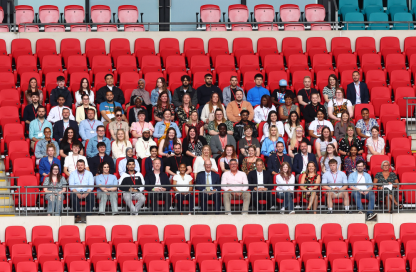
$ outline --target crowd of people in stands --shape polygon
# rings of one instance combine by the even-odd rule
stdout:
[[[73,96],[65,86],[65,80],[61,75],[57,79],[57,87],[48,94],[44,94],[33,77],[30,82],[25,94],[26,104],[23,117],[27,127],[48,201],[48,214],[59,215],[62,205],[62,193],[69,187],[72,208],[77,213],[81,209],[81,201],[85,201],[86,211],[91,212],[95,204],[93,186],[106,186],[97,188],[100,215],[105,213],[107,200],[111,203],[112,214],[118,214],[117,191],[122,190],[125,204],[133,214],[137,214],[147,201],[143,191],[154,191],[149,195],[152,209],[168,211],[174,201],[179,212],[192,213],[194,205],[190,192],[194,183],[195,189],[205,192],[198,195],[202,212],[207,212],[209,201],[214,201],[209,209],[220,213],[222,189],[225,212],[231,214],[231,200],[242,200],[242,213],[247,213],[250,205],[264,211],[269,210],[279,198],[282,203],[281,212],[294,213],[294,189],[300,187],[308,203],[307,209],[316,211],[320,196],[316,191],[321,182],[326,192],[328,213],[332,213],[334,199],[343,199],[346,214],[350,212],[347,188],[353,189],[352,196],[361,214],[363,209],[361,199],[368,199],[367,216],[369,220],[375,218],[374,208],[375,196],[370,182],[382,182],[387,184],[381,188],[389,210],[398,205],[396,196],[391,190],[397,186],[398,180],[387,161],[382,164],[382,172],[376,174],[374,181],[366,171],[366,164],[372,155],[385,154],[385,145],[377,121],[369,116],[369,110],[364,106],[360,116],[353,116],[355,105],[369,103],[369,92],[365,83],[360,81],[359,73],[355,71],[345,93],[334,74],[328,77],[328,85],[323,90],[323,100],[319,91],[311,87],[311,77],[304,77],[304,87],[295,94],[284,79],[280,80],[278,89],[271,92],[263,87],[263,75],[258,73],[254,79],[255,87],[246,92],[238,86],[237,77],[231,76],[229,85],[222,90],[212,83],[212,74],[205,75],[205,84],[196,89],[191,88],[189,75],[182,76],[182,87],[168,91],[165,79],[160,77],[151,93],[145,90],[145,81],[141,78],[129,101],[125,101],[124,92],[115,86],[112,74],[105,75],[106,85],[94,93],[87,78],[81,79],[80,88],[74,94],[76,110],[72,112]],[[48,114],[44,105],[47,96],[52,107]],[[173,201],[170,194],[158,192],[176,190]],[[334,184],[356,183],[356,186],[342,186]],[[158,200],[164,200],[164,207],[158,207]],[[363,158],[364,146],[369,152]],[[79,213],[75,221],[81,221]],[[187,208],[182,204],[188,200]],[[250,194],[247,190],[259,192]]]

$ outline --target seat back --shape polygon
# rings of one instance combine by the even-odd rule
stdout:
[[[114,225],[111,232],[111,240],[115,248],[116,247],[117,249],[117,245],[120,243],[132,243],[134,242],[133,237],[132,230],[131,226],[127,225]]]
[[[239,4],[235,4],[233,5],[229,5],[228,10],[228,17],[231,22],[247,22],[249,17],[249,11],[247,7],[247,6]]]
[[[85,12],[83,6],[77,5],[66,5],[64,11],[64,17],[67,23],[81,23],[84,21],[85,17]]]
[[[300,10],[298,5],[292,4],[285,4],[280,6],[280,10],[279,14],[282,21],[285,22],[298,22],[300,18]]]
[[[92,22],[97,23],[107,23],[111,21],[111,10],[109,6],[103,5],[95,5],[91,7],[91,16]]]
[[[219,22],[221,19],[221,11],[219,6],[218,5],[208,4],[206,5],[201,5],[200,10],[200,17],[202,22]]]
[[[51,5],[43,5],[39,7],[39,18],[42,24],[43,23],[57,23],[59,20],[59,9],[57,6]]]
[[[15,12],[16,24],[19,25],[23,23],[32,23],[34,19],[34,11],[32,6],[26,5],[18,5],[16,6],[15,7]]]
[[[274,8],[272,5],[263,4],[259,4],[254,7],[254,16],[256,21],[259,22],[273,22],[274,20],[275,15]]]
[[[138,20],[139,12],[137,7],[133,5],[120,5],[118,8],[118,16],[120,23],[136,23]]]
[[[323,5],[319,4],[309,4],[305,6],[305,16],[307,21],[310,22],[317,22],[324,21],[326,14],[325,8]]]

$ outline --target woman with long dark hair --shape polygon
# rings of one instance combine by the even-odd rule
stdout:
[[[196,127],[190,127],[188,131],[187,137],[183,140],[183,153],[191,159],[195,158],[202,155],[202,148],[203,146],[207,145],[207,143],[206,139],[202,136],[200,136]]]
[[[270,96],[268,95],[263,95],[261,98],[261,104],[257,107],[254,110],[254,116],[253,121],[258,124],[264,121],[267,121],[268,117],[270,111],[276,111],[276,107],[272,104],[272,100]]]
[[[75,132],[73,128],[69,127],[65,130],[65,131],[62,139],[59,145],[60,152],[59,154],[61,158],[61,164],[63,167],[65,160],[65,159],[72,150],[72,144],[76,141],[78,142],[78,140],[74,138]],[[80,146],[81,145],[79,154],[84,156],[84,149],[83,144],[79,142]]]
[[[265,138],[269,137],[269,128],[272,126],[276,126],[278,131],[278,137],[283,137],[284,135],[284,126],[282,122],[280,121],[278,121],[278,113],[275,111],[270,111],[266,122],[263,127],[263,136],[261,140],[262,143]]]
[[[159,146],[159,156],[162,156],[164,165],[167,165],[167,159],[172,156],[176,156],[174,154],[174,145],[177,143],[181,144],[180,140],[177,137],[176,130],[173,128],[168,128],[166,135],[166,137],[160,141]]]
[[[110,166],[108,162],[102,162],[99,166],[98,170],[98,174],[95,178],[95,185],[102,185],[115,186],[113,187],[101,187],[97,188],[97,196],[99,200],[99,214],[105,214],[106,204],[107,206],[107,200],[110,200],[112,211],[113,216],[118,213],[118,197],[117,193],[118,187],[117,188],[118,183],[117,176],[110,174]]]
[[[291,111],[293,112],[290,112],[288,120],[286,121],[284,125],[285,131],[288,135],[288,138],[291,139],[293,135],[293,133],[298,126],[300,126],[300,119],[299,114],[295,111]]]
[[[171,111],[171,121],[174,121],[175,117],[175,112],[174,105],[172,104],[167,92],[161,92],[159,96],[157,102],[156,107],[154,107],[154,115],[153,117],[156,122],[158,122],[162,121],[164,111],[167,109]]]
[[[76,107],[77,107],[83,104],[82,98],[84,94],[87,94],[89,98],[89,103],[92,105],[94,105],[94,93],[92,92],[90,84],[87,78],[83,78],[82,80],[81,78],[79,90],[78,89],[75,93]]]
[[[32,102],[32,93],[34,92],[38,92],[39,94],[39,105],[43,105],[44,100],[43,99],[43,94],[42,89],[40,89],[37,83],[37,79],[35,78],[31,78],[29,81],[28,89],[25,92],[25,96],[27,104],[31,104]]]
[[[61,174],[59,166],[54,163],[51,166],[49,176],[45,178],[43,183],[44,189],[42,190],[46,193],[44,198],[48,201],[47,213],[48,211],[48,216],[52,215],[59,216],[61,211],[64,197],[65,197],[63,193],[66,192],[66,188],[67,184],[66,180]]]
[[[186,93],[185,93],[182,98],[182,105],[177,108],[177,112],[179,124],[179,128],[181,131],[183,135],[184,131],[182,131],[183,124],[189,122],[191,113],[197,111],[194,105],[191,104],[191,98],[190,94]]]
[[[336,89],[337,88],[339,87],[338,80],[335,74],[331,74],[328,78],[328,85],[323,88],[323,94],[325,102],[324,105],[327,111],[328,106],[328,102],[334,98]]]
[[[307,198],[309,195],[308,205],[307,210],[311,210],[312,206],[314,211],[314,214],[316,214],[317,206],[319,201],[319,197],[315,191],[320,187],[316,185],[321,183],[321,179],[320,175],[317,174],[317,167],[315,163],[311,161],[307,164],[307,165],[305,173],[303,174],[302,175],[300,183],[301,184],[300,188],[304,191],[303,194],[303,198]]]
[[[169,97],[169,101],[172,101],[171,92],[168,90],[166,80],[162,77],[161,77],[157,79],[157,80],[155,89],[152,90],[150,99],[153,106],[156,106],[157,102],[159,97],[162,92],[167,92],[167,93]]]

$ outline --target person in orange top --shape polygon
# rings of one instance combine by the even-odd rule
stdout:
[[[228,119],[232,122],[235,123],[240,122],[241,118],[240,112],[244,109],[249,111],[249,116],[248,120],[252,121],[254,116],[254,111],[252,106],[249,102],[245,101],[243,101],[243,93],[240,89],[235,92],[235,97],[236,99],[228,104],[226,111]]]

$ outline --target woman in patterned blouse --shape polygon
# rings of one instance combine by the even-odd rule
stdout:
[[[356,171],[356,166],[359,161],[363,161],[365,164],[365,162],[364,158],[360,155],[357,154],[359,149],[358,146],[353,144],[350,148],[349,150],[350,155],[346,156],[344,160],[344,170],[346,171],[347,177],[348,177],[351,173]],[[365,167],[364,169],[365,173],[367,171]]]
[[[356,145],[358,148],[358,154],[360,155],[364,152],[362,142],[355,136],[355,132],[354,127],[350,126],[347,127],[347,132],[344,138],[340,140],[339,145],[339,152],[341,156],[341,160],[343,161],[345,157],[350,155],[350,150],[351,146]]]
[[[194,111],[190,113],[190,118],[188,122],[186,123],[185,128],[185,135],[187,135],[189,130],[191,127],[195,127],[197,130],[199,135],[201,136],[205,135],[204,126],[204,122],[200,120],[199,120],[197,111]]]
[[[384,160],[381,165],[382,172],[379,172],[376,174],[373,183],[384,183],[385,185],[377,187],[379,191],[378,193],[379,201],[384,201],[386,204],[388,209],[391,214],[393,209],[393,204],[400,209],[402,208],[402,204],[399,205],[398,200],[398,178],[395,173],[390,171],[390,164],[388,160]]]
[[[196,108],[191,103],[191,96],[187,93],[186,92],[183,96],[182,101],[182,105],[177,108],[177,112],[179,124],[179,128],[182,134],[184,133],[182,130],[184,124],[190,121],[190,116],[192,112],[196,112]]]
[[[209,145],[212,136],[218,135],[219,134],[218,125],[222,123],[226,124],[227,128],[227,134],[232,135],[233,135],[234,131],[233,123],[230,121],[225,119],[223,111],[221,109],[217,108],[215,111],[215,117],[214,121],[209,122],[208,127],[208,135],[206,135],[206,139]]]
[[[158,122],[162,121],[163,117],[163,111],[166,109],[170,109],[171,113],[171,121],[174,121],[175,115],[174,105],[171,103],[167,92],[163,91],[162,94],[161,92],[157,101],[156,107],[154,109],[154,118],[156,122]]]
[[[338,80],[335,74],[331,74],[328,78],[328,85],[324,87],[323,92],[324,99],[325,101],[324,105],[326,109],[327,111],[328,109],[328,102],[334,98],[335,94],[335,90],[339,87]]]
[[[242,171],[246,173],[248,175],[249,172],[255,170],[256,168],[256,161],[258,157],[256,157],[256,147],[253,145],[248,148],[248,157],[245,157],[242,162],[242,168],[241,166]],[[263,169],[265,169],[264,167],[263,165]]]
[[[202,149],[204,145],[208,145],[206,140],[203,136],[199,136],[198,134],[198,130],[194,127],[190,127],[187,136],[183,141],[183,153],[191,159],[195,158],[202,155]]]

